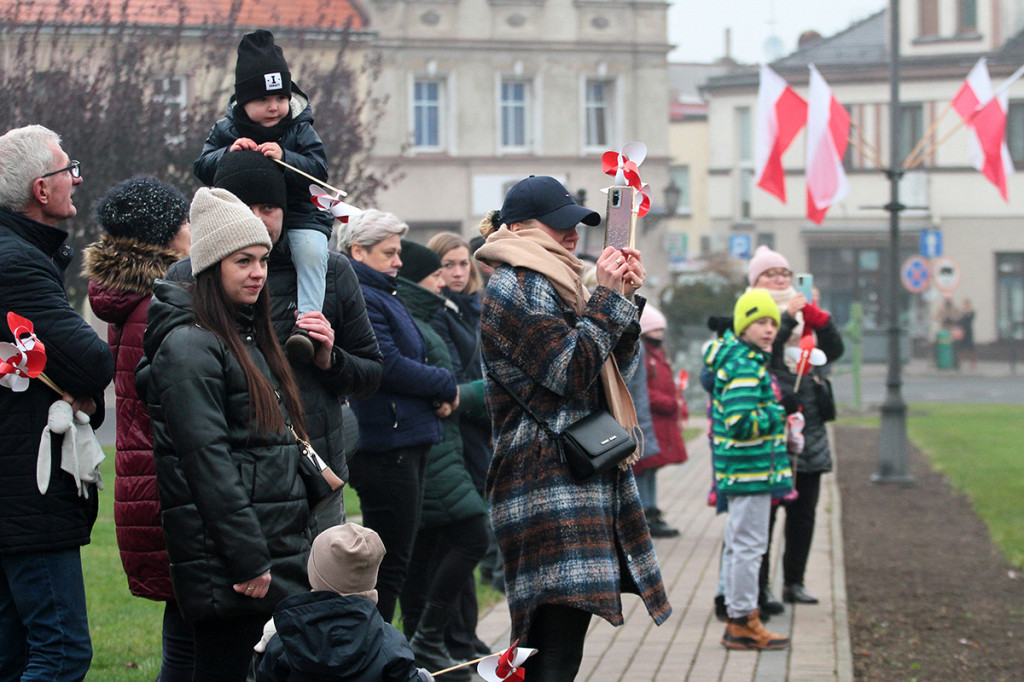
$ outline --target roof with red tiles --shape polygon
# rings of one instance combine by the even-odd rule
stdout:
[[[304,28],[326,30],[344,28],[348,23],[355,30],[367,28],[370,19],[357,0],[55,0],[15,0],[4,4],[0,12],[0,22],[91,25],[127,23],[136,26],[188,27],[233,25],[239,27],[259,27],[271,29]]]

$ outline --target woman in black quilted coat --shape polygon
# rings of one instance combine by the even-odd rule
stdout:
[[[137,374],[137,385],[151,415],[162,518],[175,594],[185,618],[193,623],[195,634],[195,680],[244,680],[254,644],[260,639],[264,624],[281,598],[310,589],[306,577],[308,503],[298,468],[300,454],[289,425],[302,435],[301,408],[294,379],[270,323],[265,266],[271,245],[266,228],[244,203],[225,190],[202,188],[191,205],[193,286],[156,280],[144,342],[145,355]]]

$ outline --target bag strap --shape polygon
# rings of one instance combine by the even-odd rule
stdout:
[[[489,366],[485,359],[481,355],[481,360],[487,375],[512,397],[515,402],[541,427],[550,438],[557,440],[559,436],[550,426],[547,422],[539,418],[521,398],[505,384]]]

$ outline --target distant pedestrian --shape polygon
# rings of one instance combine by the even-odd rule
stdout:
[[[965,359],[969,361],[971,370],[977,369],[977,359],[975,347],[974,330],[975,311],[968,297],[962,301],[954,332],[954,338],[958,359],[958,366],[962,366]]]
[[[668,525],[657,505],[657,491],[656,474],[660,468],[670,464],[681,464],[687,461],[686,446],[682,434],[688,415],[687,405],[681,391],[675,382],[663,345],[667,324],[665,316],[653,306],[648,303],[641,316],[641,340],[644,350],[645,371],[649,406],[659,450],[658,454],[641,459],[634,467],[638,488],[653,537],[674,537],[679,535],[679,530]]]

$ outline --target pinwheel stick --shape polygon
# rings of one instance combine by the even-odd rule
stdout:
[[[330,185],[323,181],[279,159],[272,159],[277,162],[277,163],[294,172],[321,185],[325,188],[335,193],[337,198],[346,197],[347,193]]]
[[[805,360],[802,353],[797,368],[797,376],[793,391],[795,395],[798,392],[802,377],[810,360],[810,354],[808,353]]]
[[[429,673],[431,676],[435,678],[455,670],[461,668],[480,663],[487,658],[499,654],[487,654],[489,655],[472,660],[463,662],[459,664],[437,672]]]
[[[65,392],[59,388],[45,373],[41,373],[37,376],[42,382],[57,393],[63,396]]]

